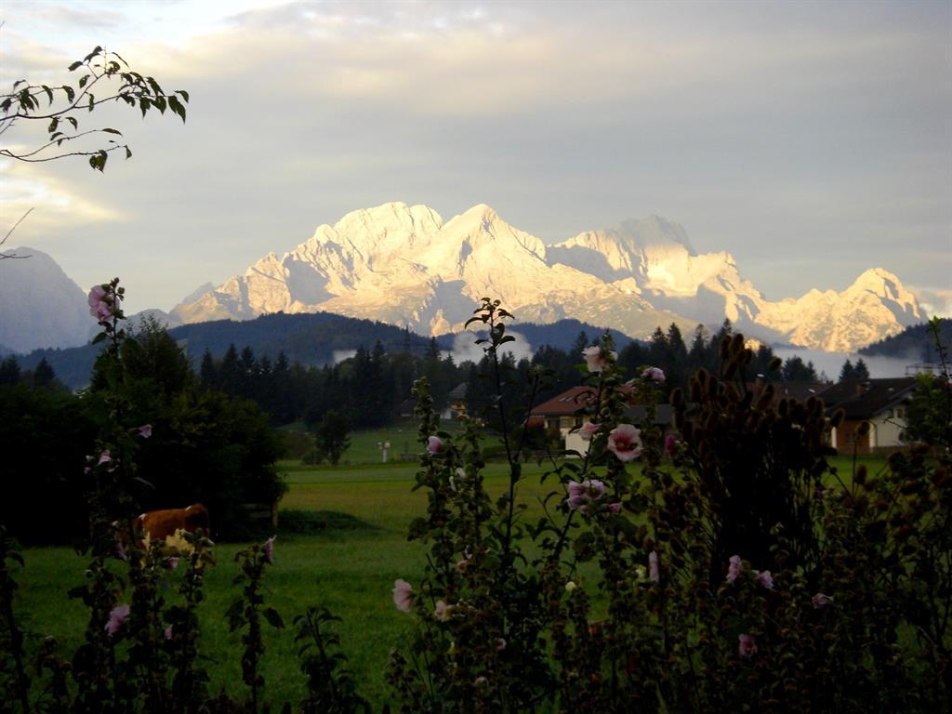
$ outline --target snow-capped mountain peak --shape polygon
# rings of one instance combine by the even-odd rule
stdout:
[[[689,330],[699,323],[719,325],[725,317],[753,335],[821,349],[855,349],[924,319],[914,296],[889,272],[878,267],[865,272],[844,293],[812,291],[801,298],[770,302],[739,271],[733,256],[726,252],[697,254],[682,226],[657,216],[626,221],[613,229],[587,231],[548,247],[537,237],[511,226],[486,204],[478,204],[445,222],[434,209],[396,202],[349,213],[332,226],[320,225],[309,239],[282,256],[269,253],[245,272],[174,311],[184,322],[226,317],[243,319],[267,312],[311,312],[320,310],[384,321],[427,334],[461,329],[482,296],[497,298],[522,321],[549,322],[566,317],[612,326],[634,337],[647,337],[658,326],[674,322]]]

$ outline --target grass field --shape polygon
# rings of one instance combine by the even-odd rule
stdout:
[[[423,545],[405,539],[410,520],[424,513],[426,494],[412,491],[416,463],[380,464],[377,442],[387,437],[380,431],[355,435],[349,465],[310,467],[288,462],[281,465],[290,487],[280,506],[289,527],[304,514],[327,525],[316,534],[297,534],[279,530],[274,565],[266,573],[266,598],[283,616],[287,625],[309,605],[322,604],[343,619],[336,627],[362,692],[378,710],[390,695],[384,677],[390,650],[408,634],[412,619],[394,609],[390,592],[396,577],[414,581],[422,573]],[[25,551],[26,567],[19,574],[17,613],[32,636],[54,635],[64,646],[62,651],[71,653],[79,643],[87,614],[80,603],[66,599],[65,591],[81,583],[86,561],[68,548],[32,548]],[[242,693],[239,636],[228,632],[223,614],[238,591],[229,585],[237,572],[233,556],[243,545],[225,543],[215,547],[217,566],[209,571],[202,615],[202,645],[215,694],[223,686],[233,695]],[[304,694],[304,680],[299,668],[292,630],[266,630],[264,671],[267,698],[274,703],[300,700]],[[520,496],[531,505],[530,518],[542,513],[536,502],[549,489],[538,484],[542,468],[527,464]],[[492,494],[501,493],[508,483],[504,464],[491,464],[486,471],[486,485]],[[842,458],[835,463],[843,474],[851,473],[851,460]],[[882,460],[867,460],[872,472],[880,468]]]

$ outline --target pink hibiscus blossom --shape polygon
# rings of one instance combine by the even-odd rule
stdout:
[[[729,558],[729,566],[726,578],[727,583],[733,583],[740,574],[742,567],[742,562],[739,555],[734,555]]]
[[[173,627],[174,626],[170,625],[165,628],[164,635],[166,640],[171,640],[173,636]]]
[[[571,481],[567,484],[568,494],[567,503],[570,510],[578,510],[583,513],[587,513],[589,504],[599,500],[605,495],[605,486],[602,481],[595,479],[587,479],[581,482]]]
[[[276,539],[276,535],[273,535],[263,543],[263,553],[265,563],[273,564],[274,560],[274,543]]]
[[[431,455],[435,455],[439,453],[443,450],[444,446],[442,439],[435,435],[429,437],[428,440],[426,450]]]
[[[738,651],[740,656],[748,658],[756,654],[758,650],[755,639],[752,635],[746,634],[742,634],[738,636]]]
[[[832,602],[833,598],[823,593],[817,592],[811,599],[812,604],[815,609],[819,609],[828,605]]]
[[[104,450],[100,455],[98,460],[97,465],[101,465],[112,461],[111,455],[109,450]]]
[[[613,360],[618,357],[616,352],[603,351],[602,348],[597,346],[591,346],[586,348],[582,351],[582,355],[585,360],[589,372],[594,373],[601,373],[605,368],[609,366],[609,357]]]
[[[620,460],[624,462],[630,461],[639,457],[642,451],[640,435],[640,430],[629,424],[621,424],[609,432],[608,439],[608,449]]]
[[[437,600],[435,607],[435,611],[434,615],[436,619],[442,622],[449,621],[454,608],[452,606],[448,605],[442,600]]]
[[[766,571],[758,571],[756,574],[756,582],[767,590],[774,590],[774,583],[770,570]]]
[[[120,604],[113,608],[110,613],[109,618],[105,626],[105,631],[111,636],[115,635],[129,616],[131,607],[127,604]]]
[[[674,457],[676,453],[678,444],[677,438],[672,434],[666,434],[664,441],[664,449],[669,457]]]
[[[175,570],[179,563],[180,558],[175,556],[166,558],[165,565],[166,569],[171,570]]]
[[[408,613],[412,611],[413,593],[413,588],[408,582],[402,579],[397,579],[394,584],[393,593],[393,600],[398,610]]]
[[[599,428],[599,425],[591,421],[587,421],[579,427],[578,433],[581,439],[585,441],[590,441],[597,432]]]
[[[649,568],[649,579],[653,582],[657,583],[660,582],[659,559],[657,554],[655,551],[651,551],[648,556]]]
[[[138,435],[143,438],[150,438],[152,434],[152,428],[151,424],[145,424],[137,428]]]
[[[96,318],[98,322],[103,322],[113,315],[113,311],[114,307],[112,299],[109,295],[109,291],[103,285],[96,285],[90,291],[88,297],[88,303],[91,315]]]
[[[660,368],[654,367],[649,367],[642,372],[642,378],[646,380],[658,382],[665,382],[665,374]]]

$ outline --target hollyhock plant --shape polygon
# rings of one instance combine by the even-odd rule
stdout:
[[[739,555],[734,555],[729,558],[729,565],[726,580],[727,583],[732,583],[736,580],[740,573],[742,568],[742,562]]]
[[[113,299],[110,295],[108,290],[102,285],[96,285],[90,291],[88,297],[88,303],[91,315],[96,318],[98,322],[102,323],[113,315],[114,307]]]
[[[599,500],[605,495],[605,486],[602,481],[595,479],[587,479],[581,482],[571,481],[567,484],[568,495],[567,504],[570,510],[578,510],[583,513],[587,512],[589,504]]]
[[[738,651],[741,657],[749,658],[756,654],[758,650],[754,636],[745,633],[738,636]]]
[[[438,600],[435,605],[435,610],[434,615],[436,619],[442,622],[448,622],[452,615],[453,607],[447,604],[442,600]]]
[[[265,541],[263,545],[263,554],[265,562],[273,565],[274,559],[274,543],[276,539],[276,535],[273,535]]]
[[[621,424],[609,432],[608,439],[608,448],[620,461],[625,462],[631,461],[639,457],[642,451],[640,434],[640,430],[629,424]]]
[[[649,381],[661,382],[665,382],[665,375],[662,369],[655,367],[649,367],[642,372],[642,378]]]
[[[127,604],[120,604],[113,608],[109,614],[109,618],[105,626],[105,630],[110,636],[114,636],[119,630],[124,622],[128,619],[130,612],[130,606]]]
[[[151,424],[145,424],[137,428],[138,435],[143,438],[150,438],[152,434],[152,428]]]
[[[601,347],[595,346],[591,346],[582,350],[582,355],[585,360],[589,372],[594,373],[602,373],[609,365],[609,357],[613,360],[618,357],[616,352],[607,352],[608,357],[606,357],[606,353]]]
[[[393,593],[393,600],[398,610],[407,613],[411,612],[413,599],[413,588],[408,582],[402,579],[397,579],[394,584]]]
[[[664,441],[664,449],[666,454],[670,457],[674,457],[677,451],[678,441],[676,437],[672,434],[666,434]]]
[[[444,446],[442,439],[435,435],[429,437],[428,440],[426,450],[431,455],[435,455],[439,453],[443,450]]]
[[[823,593],[817,592],[811,599],[812,604],[815,609],[819,609],[824,607],[828,605],[832,602],[833,598]]]
[[[597,432],[599,428],[599,425],[591,421],[587,421],[579,427],[578,433],[581,439],[585,441],[590,441]]]
[[[766,571],[758,571],[756,574],[756,582],[767,590],[774,590],[774,583],[770,570]]]

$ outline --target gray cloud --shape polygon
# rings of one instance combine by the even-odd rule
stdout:
[[[151,38],[136,17],[124,20],[136,43],[119,51],[135,66],[193,94],[187,124],[120,113],[109,116],[131,141],[136,156],[94,177],[83,165],[5,168],[7,181],[53,185],[60,205],[20,189],[4,199],[3,223],[27,203],[42,199],[34,226],[17,231],[20,241],[51,252],[71,275],[90,283],[121,273],[133,298],[165,309],[205,280],[221,281],[271,250],[284,251],[351,210],[394,200],[428,204],[447,218],[483,201],[516,226],[552,241],[654,212],[684,224],[699,251],[729,250],[743,273],[774,299],[820,288],[843,287],[868,267],[882,265],[925,292],[948,289],[952,263],[952,66],[947,45],[952,9],[947,3],[406,3],[254,3],[249,0],[195,36]],[[28,67],[59,68],[100,41],[81,32],[54,62],[49,48],[23,36],[18,23],[25,6],[14,5],[3,31]],[[120,3],[108,3],[103,15],[87,11],[80,27],[110,33],[110,42],[121,41]],[[25,15],[35,27],[67,27],[53,5]]]

